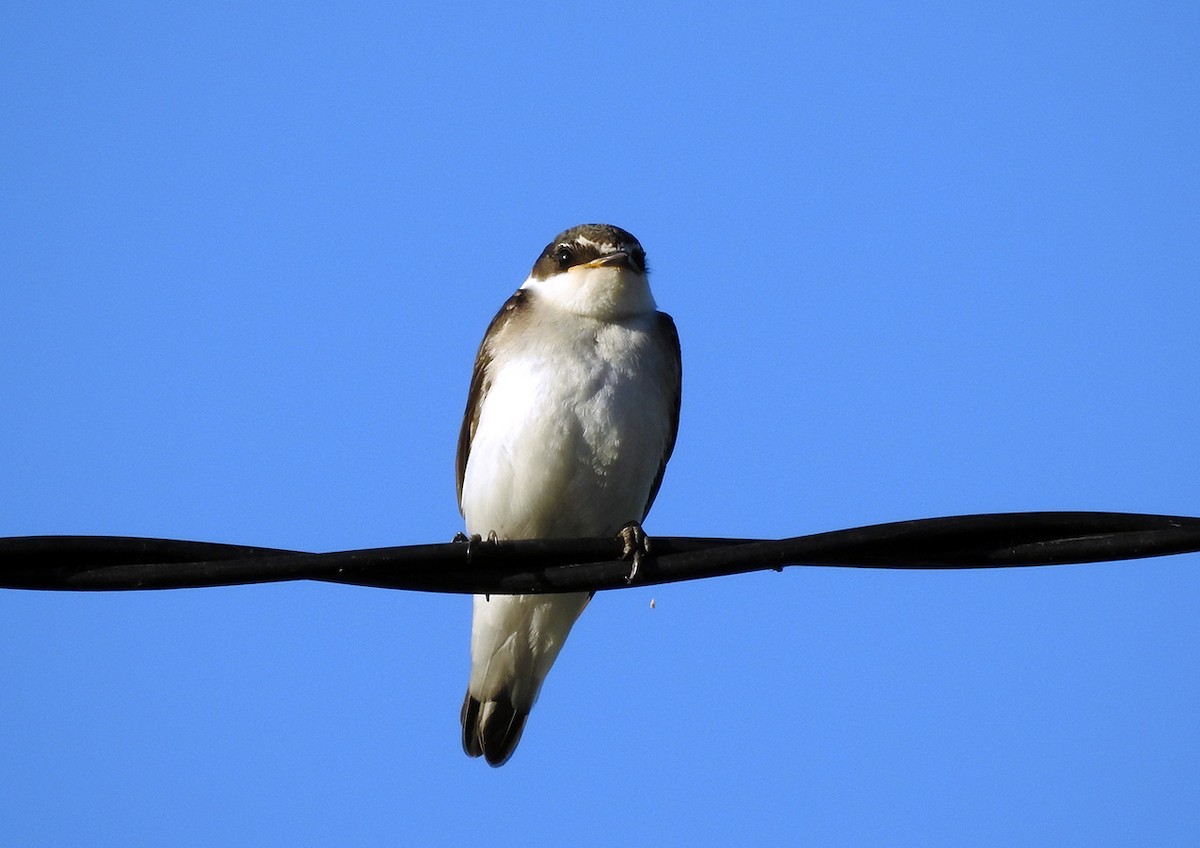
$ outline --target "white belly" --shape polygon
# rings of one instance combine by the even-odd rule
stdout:
[[[665,390],[669,365],[642,328],[591,322],[574,327],[557,327],[548,344],[522,347],[493,365],[493,378],[480,414],[463,481],[462,505],[468,533],[486,536],[493,531],[501,538],[575,537],[611,535],[629,521],[640,521],[669,436],[672,397]]]

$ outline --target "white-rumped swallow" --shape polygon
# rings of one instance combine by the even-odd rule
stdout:
[[[672,317],[658,310],[648,284],[644,249],[630,233],[612,225],[586,224],[562,232],[542,251],[527,279],[493,319],[478,350],[458,444],[457,479],[459,502],[468,534],[503,539],[599,537],[617,534],[631,528],[644,541],[640,526],[658,491],[676,439],[681,395],[681,362],[678,336]],[[461,714],[464,751],[497,767],[510,758],[546,677],[572,626],[592,596],[588,593],[475,596],[471,646],[471,675]]]

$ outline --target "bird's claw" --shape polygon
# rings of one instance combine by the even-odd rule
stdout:
[[[623,544],[622,559],[631,559],[632,564],[630,572],[626,578],[626,584],[631,584],[637,576],[643,557],[650,553],[650,540],[638,522],[634,521],[628,523],[619,531],[618,536]]]
[[[483,544],[485,540],[480,534],[473,534],[469,536],[461,532],[457,532],[452,541],[456,543],[467,543],[467,549],[466,554],[468,562],[471,562],[478,545]],[[486,539],[486,544],[495,544],[499,541],[498,536],[495,530],[490,530]]]
[[[466,558],[468,564],[472,564],[474,554],[478,546],[485,543],[484,538],[479,534],[473,534],[469,536],[461,532],[457,532],[453,538],[452,542],[467,544]],[[494,545],[499,541],[497,532],[494,530],[490,530],[486,539],[486,544]],[[490,601],[490,594],[485,593],[484,598]]]

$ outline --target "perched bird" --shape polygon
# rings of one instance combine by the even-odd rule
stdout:
[[[678,335],[672,317],[658,311],[648,284],[644,249],[630,233],[612,225],[588,224],[567,229],[545,247],[525,281],[490,323],[477,354],[457,450],[457,493],[468,535],[504,539],[601,537],[621,533],[627,550],[646,543],[640,525],[655,498],[676,439],[680,404],[681,365]],[[511,757],[549,669],[590,597],[590,593],[474,596],[470,678],[461,714],[464,752],[499,767]]]

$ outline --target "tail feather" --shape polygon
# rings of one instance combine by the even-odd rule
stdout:
[[[483,756],[491,766],[500,766],[510,758],[521,737],[529,713],[537,699],[541,687],[573,624],[590,598],[585,592],[560,595],[475,596],[471,646],[472,670],[461,713],[463,750],[471,757]]]
[[[496,767],[503,765],[511,756],[521,737],[528,715],[528,710],[516,710],[505,692],[494,699],[481,703],[468,691],[464,700],[461,715],[463,734],[463,748],[467,755],[473,757],[484,756],[489,765]]]

